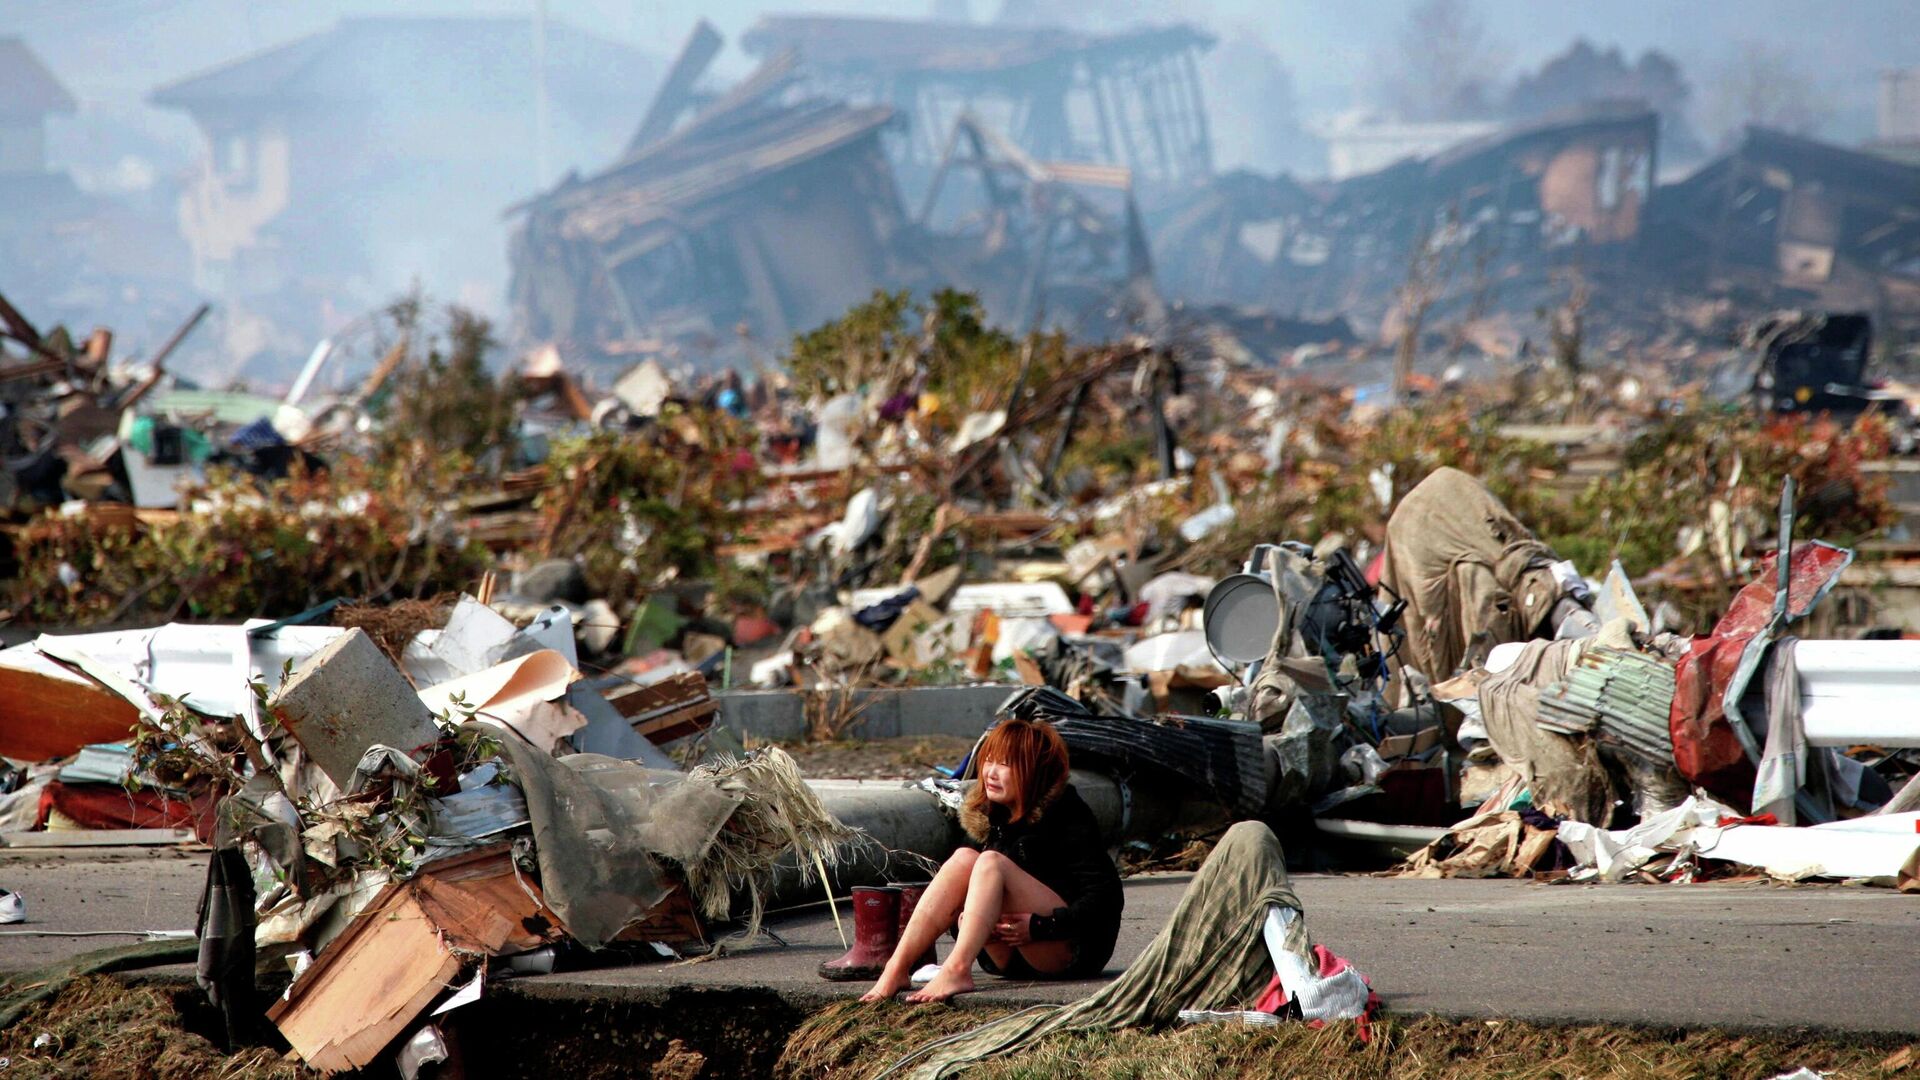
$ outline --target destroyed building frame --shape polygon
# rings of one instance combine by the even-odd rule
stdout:
[[[775,99],[791,82],[791,64],[777,58],[678,130],[632,150],[608,170],[587,179],[571,178],[547,194],[513,209],[524,218],[514,234],[512,301],[523,331],[533,338],[595,346],[614,340],[641,351],[660,351],[670,337],[702,339],[716,346],[737,333],[772,343],[833,316],[870,292],[873,283],[899,276],[891,244],[907,221],[877,136],[894,114],[884,106],[855,107],[809,97],[787,105]]]
[[[1052,28],[1022,28],[911,20],[801,15],[769,15],[742,36],[748,51],[765,56],[791,49],[799,53],[806,82],[828,96],[892,106],[905,120],[896,158],[906,182],[921,179],[942,159],[944,136],[962,115],[971,114],[1003,131],[1030,154],[1044,160],[1116,163],[1128,167],[1144,184],[1168,188],[1206,182],[1214,168],[1212,140],[1197,57],[1215,44],[1212,35],[1180,22],[1096,35]]]

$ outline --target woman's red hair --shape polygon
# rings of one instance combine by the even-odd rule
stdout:
[[[1063,739],[1051,724],[1008,718],[986,734],[975,755],[974,773],[976,777],[987,762],[1008,764],[1012,773],[1010,786],[1011,800],[1007,807],[1010,821],[1022,820],[1050,793],[1065,783],[1070,768],[1068,750]],[[983,783],[976,783],[966,799],[971,808],[984,814],[989,808]]]

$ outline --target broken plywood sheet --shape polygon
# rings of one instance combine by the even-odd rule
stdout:
[[[45,655],[30,644],[0,651],[0,701],[6,704],[0,712],[0,756],[22,761],[39,762],[74,754],[84,745],[120,741],[140,721],[140,713],[134,704],[90,678],[72,670]]]
[[[428,866],[411,882],[389,886],[267,1013],[305,1063],[328,1074],[363,1067],[375,1059],[456,977],[468,956],[520,951],[540,945],[559,929],[536,885],[517,874],[504,845]]]
[[[427,1007],[457,974],[463,962],[442,939],[413,892],[401,891],[375,906],[329,948],[268,1015],[305,1063],[327,1074],[366,1066]]]

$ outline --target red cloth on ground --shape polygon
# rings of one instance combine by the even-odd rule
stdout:
[[[1383,1003],[1377,992],[1371,991],[1371,980],[1364,973],[1360,973],[1361,980],[1370,988],[1364,1012],[1355,1020],[1361,1042],[1371,1042],[1371,1024],[1383,1010]],[[1289,997],[1276,974],[1271,980],[1266,990],[1254,1005],[1253,1010],[1277,1015],[1287,1006]],[[1348,960],[1332,952],[1323,945],[1316,945],[1312,948],[1319,976],[1324,979],[1334,976],[1353,967]],[[1326,1025],[1323,1020],[1311,1020],[1308,1025],[1319,1029]]]
[[[211,842],[214,833],[216,800],[211,791],[187,800],[154,790],[131,792],[117,785],[102,783],[66,784],[56,780],[48,784],[41,794],[35,828],[44,828],[52,811],[56,810],[82,827],[94,829],[191,828],[202,842]]]

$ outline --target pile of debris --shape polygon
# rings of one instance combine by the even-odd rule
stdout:
[[[90,829],[156,828],[214,845],[201,921],[200,977],[239,1042],[257,1018],[256,963],[285,959],[292,985],[265,1013],[307,1064],[324,1072],[355,1069],[394,1054],[406,1074],[447,1052],[433,1017],[480,998],[488,980],[594,954],[628,961],[708,952],[713,927],[746,917],[739,943],[754,939],[765,895],[783,861],[806,881],[839,863],[858,837],[829,813],[780,749],[710,757],[687,771],[661,748],[709,726],[717,707],[700,676],[644,684],[581,678],[570,614],[556,606],[521,628],[472,596],[460,598],[442,624],[414,633],[391,655],[365,631],[288,621],[49,636],[0,652],[0,681],[9,704],[0,753],[24,761],[70,760],[30,769],[23,788],[5,797],[7,817],[53,831],[8,831],[7,843],[86,842]]]
[[[1753,868],[1775,877],[1863,879],[1919,891],[1920,731],[1892,707],[1914,654],[1906,641],[1799,640],[1790,633],[1836,585],[1854,553],[1819,542],[1792,543],[1793,487],[1789,482],[1780,513],[1781,541],[1708,634],[1689,638],[1658,630],[1617,562],[1603,583],[1572,575],[1495,504],[1487,514],[1464,506],[1491,526],[1475,545],[1432,565],[1443,572],[1409,582],[1419,596],[1442,602],[1436,613],[1409,608],[1408,665],[1445,676],[1428,694],[1447,729],[1444,743],[1463,752],[1460,805],[1478,808],[1412,856],[1402,872],[1422,876],[1536,876],[1551,879],[1691,881]],[[1394,521],[1427,537],[1445,516],[1418,496],[1471,482],[1437,473],[1404,501]]]
[[[128,503],[141,507],[172,506],[172,478],[221,456],[239,466],[284,472],[286,462],[261,439],[241,432],[216,445],[200,431],[159,418],[150,397],[164,383],[166,360],[208,313],[203,304],[152,357],[136,365],[115,362],[113,331],[99,327],[78,343],[64,326],[43,333],[0,295],[0,518],[38,505],[58,505],[73,499]]]
[[[1701,624],[1759,564],[1772,491],[1789,478],[1809,491],[1797,523],[1849,542],[1894,520],[1885,489],[1863,467],[1895,452],[1898,432],[1870,407],[1849,427],[1827,418],[1758,419],[1705,407],[1702,391],[1653,366],[1607,376],[1538,371],[1505,387],[1462,386],[1451,401],[1388,409],[1366,391],[1314,395],[1319,376],[1135,342],[1091,347],[990,329],[977,299],[943,292],[923,302],[884,293],[796,341],[785,373],[697,377],[645,359],[598,401],[551,349],[484,386],[484,328],[454,328],[476,409],[511,403],[447,463],[420,454],[446,416],[378,407],[381,392],[417,396],[405,334],[325,409],[318,445],[344,461],[380,449],[387,473],[327,472],[328,487],[208,485],[177,517],[197,528],[201,593],[167,592],[162,617],[183,609],[230,619],[337,604],[336,622],[379,630],[396,663],[426,656],[376,612],[489,568],[516,572],[519,592],[493,603],[579,669],[646,685],[598,699],[659,740],[711,720],[708,684],[813,690],[812,731],[837,737],[858,720],[857,690],[988,681],[1026,689],[1091,763],[1196,785],[1225,813],[1308,811],[1329,827],[1451,825],[1499,786],[1466,713],[1509,715],[1522,695],[1487,667],[1494,645],[1601,629],[1637,588],[1649,598],[1636,638],[1612,630],[1605,647],[1636,651]],[[26,570],[49,614],[64,596],[147,595],[132,548],[45,543],[58,511],[27,525]],[[1763,358],[1753,389],[1802,385],[1835,354],[1852,365],[1842,382],[1870,405],[1849,317],[1777,318],[1752,346]],[[19,750],[31,762],[118,740],[147,713],[98,695],[43,730],[78,722],[85,731]],[[1651,771],[1534,797],[1599,826],[1625,795],[1675,786],[1662,761]],[[301,571],[277,544],[325,550],[335,520],[364,529],[354,579]],[[488,667],[472,657],[409,675],[427,688]],[[199,818],[177,798],[146,815],[152,827],[192,827]],[[1555,738],[1594,740],[1595,724],[1557,713]],[[317,352],[310,386],[343,373]],[[1896,781],[1908,766],[1897,752],[1879,764]],[[542,729],[541,752],[575,731]],[[1505,747],[1506,764],[1534,760],[1533,750]],[[1556,671],[1586,671],[1569,646]],[[433,623],[475,618],[465,603]],[[1603,583],[1585,572],[1622,560]],[[298,593],[263,593],[268,577]]]

